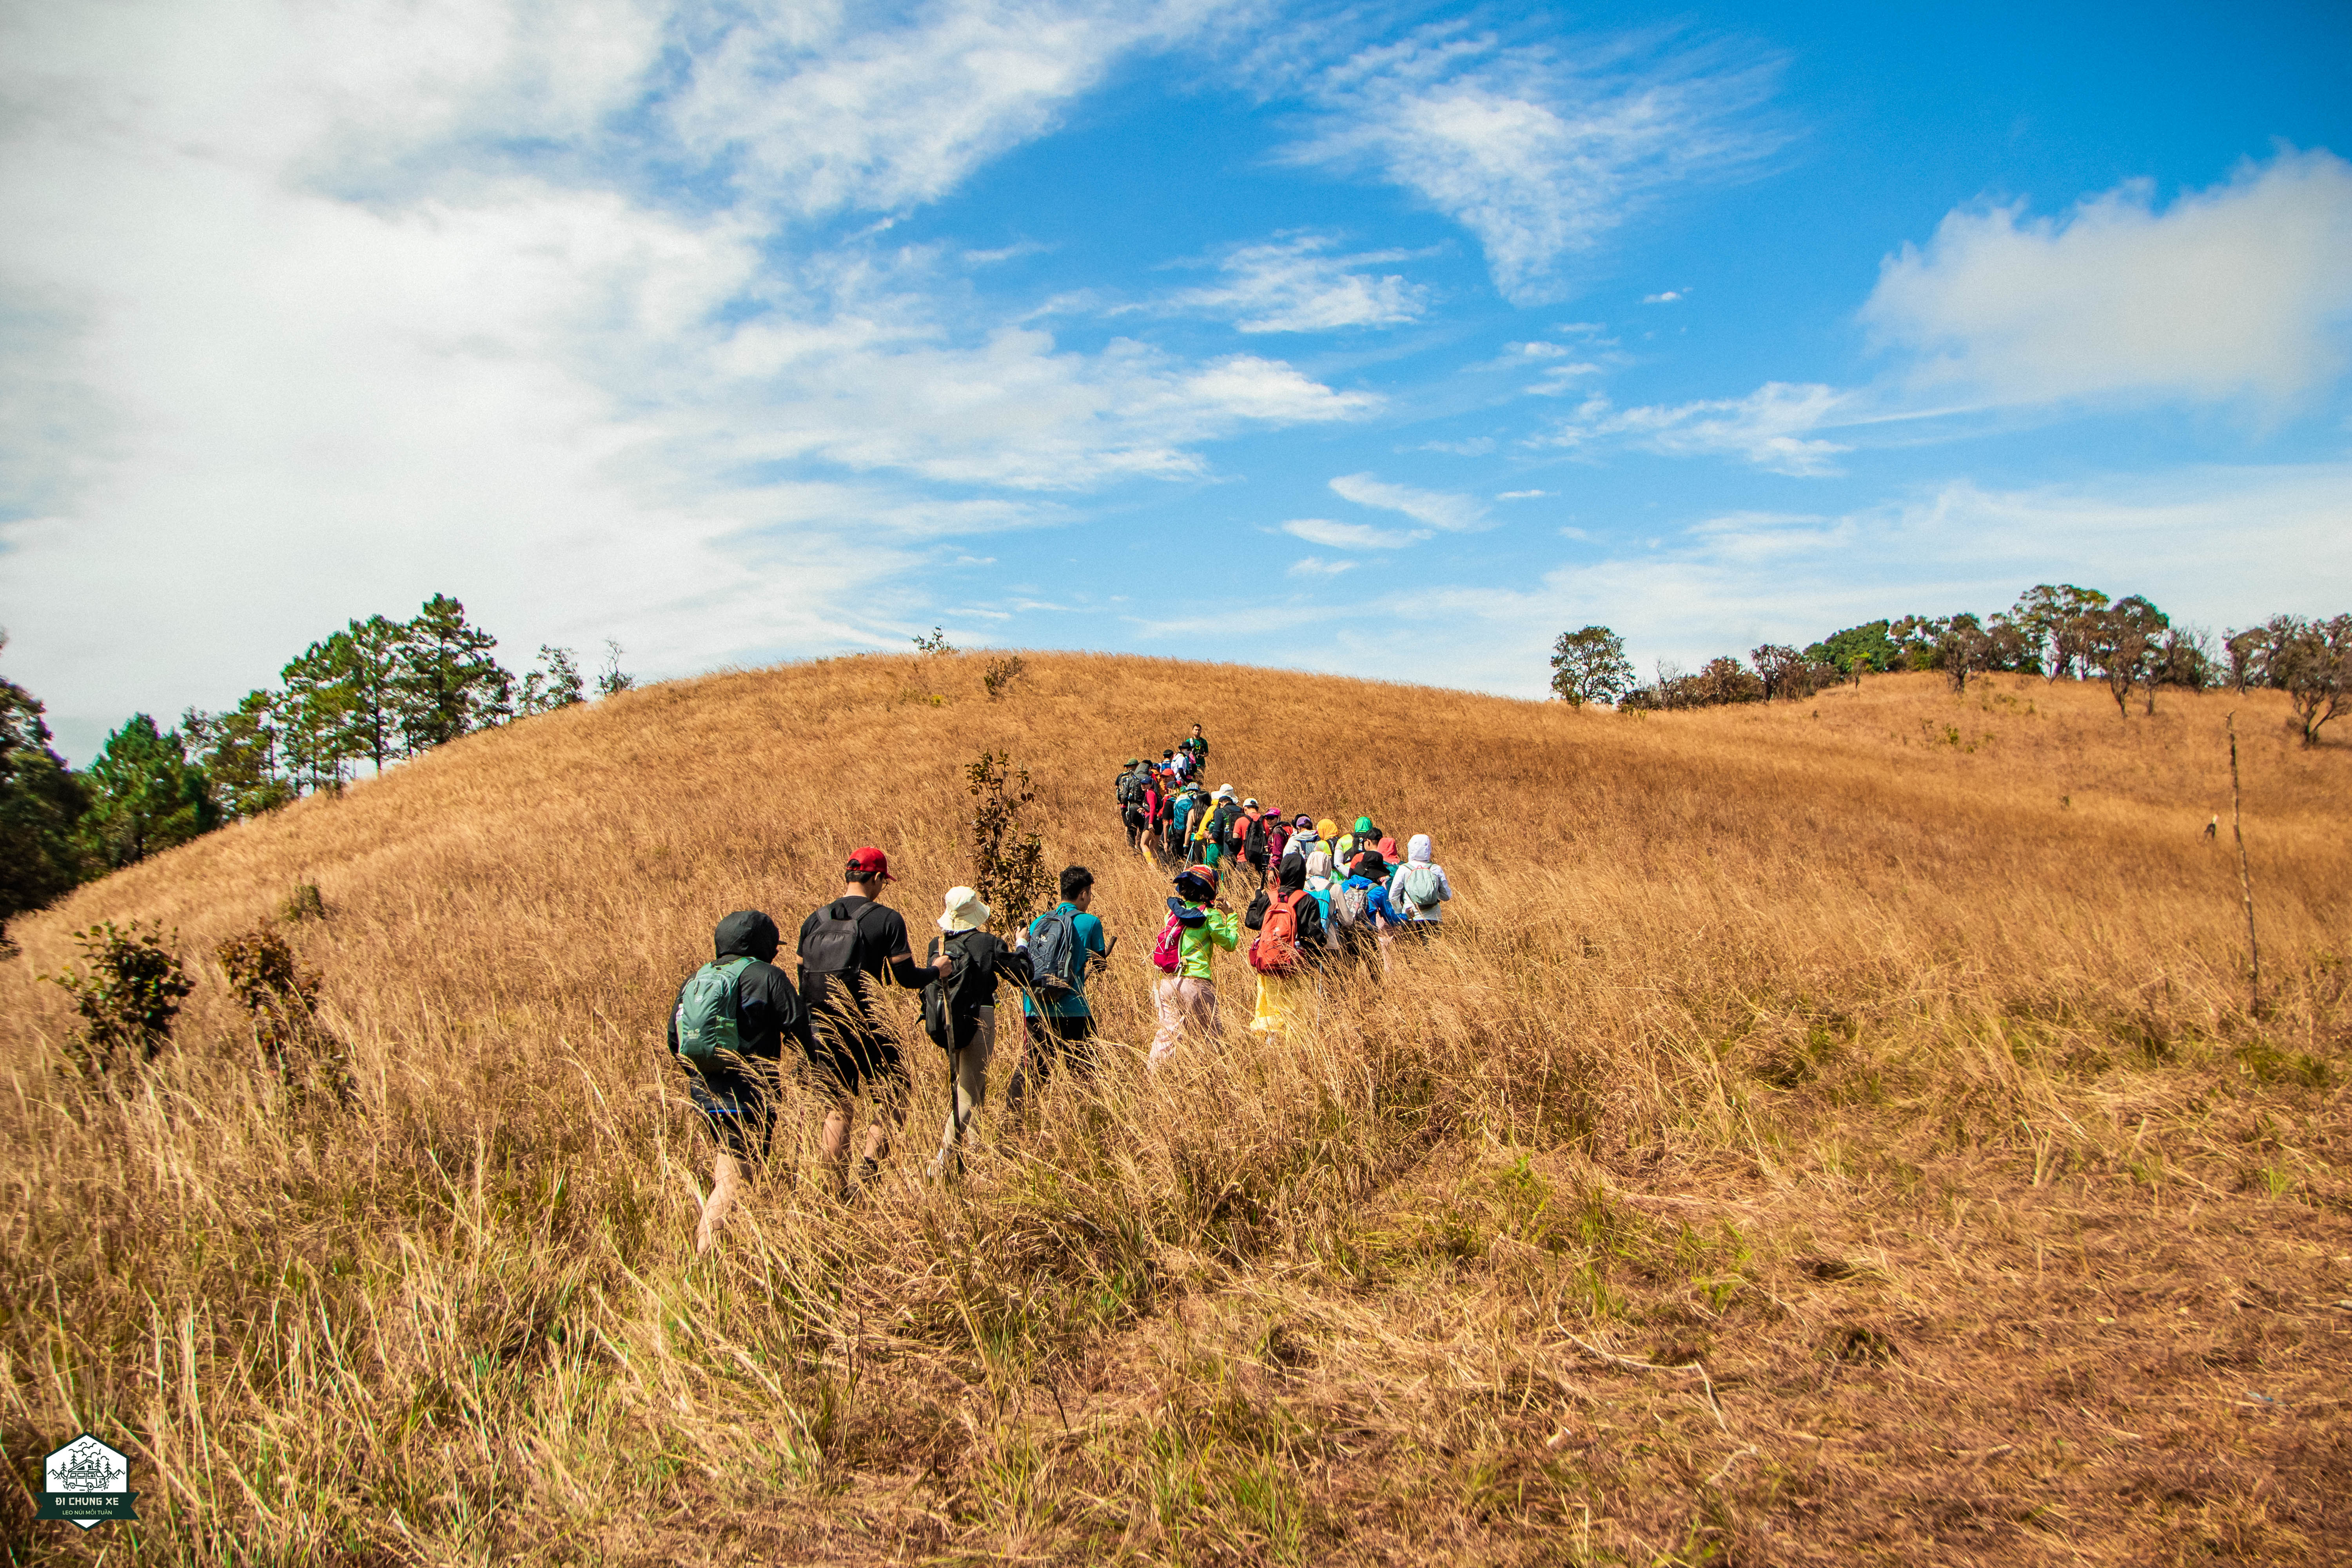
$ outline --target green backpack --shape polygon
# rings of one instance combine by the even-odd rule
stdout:
[[[678,1055],[698,1068],[708,1068],[719,1056],[740,1054],[740,978],[754,961],[747,956],[739,956],[702,965],[681,989],[674,1018]]]

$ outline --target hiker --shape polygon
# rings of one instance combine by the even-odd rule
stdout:
[[[1356,857],[1377,843],[1379,833],[1369,817],[1360,816],[1354,822],[1350,831],[1339,837],[1332,845],[1335,866],[1344,869],[1352,867]]]
[[[1199,818],[1194,836],[1199,847],[1194,858],[1202,864],[1213,867],[1219,865],[1231,835],[1232,823],[1242,813],[1233,784],[1221,785],[1211,799],[1208,808]]]
[[[1196,775],[1198,761],[1190,751],[1178,750],[1162,752],[1167,767],[1180,782],[1191,782]]]
[[[1300,860],[1305,888],[1318,902],[1320,912],[1326,923],[1327,947],[1337,947],[1337,934],[1329,930],[1332,883],[1330,860],[1328,852],[1314,849],[1301,856],[1295,841],[1292,853],[1286,857],[1285,867],[1293,859]]]
[[[1442,866],[1433,863],[1432,839],[1427,834],[1418,834],[1409,839],[1406,862],[1397,868],[1388,886],[1389,901],[1402,918],[1400,934],[1424,940],[1438,933],[1441,928],[1442,904],[1451,899],[1450,883]]]
[[[1195,815],[1203,804],[1202,797],[1195,785],[1187,781],[1172,803],[1171,819],[1173,829],[1172,854],[1182,858],[1182,863],[1189,863]]]
[[[1252,797],[1242,802],[1242,815],[1233,823],[1230,850],[1235,861],[1250,867],[1262,889],[1266,884],[1269,865],[1266,841],[1267,819],[1255,798]]]
[[[783,1042],[799,1038],[803,1019],[801,1000],[790,978],[773,965],[781,937],[774,921],[762,911],[745,910],[727,914],[714,929],[714,958],[683,983],[670,1014],[668,1047],[686,1070],[688,1096],[706,1120],[717,1146],[711,1188],[702,1203],[695,1237],[697,1254],[708,1253],[745,1179],[756,1175],[767,1160],[773,1129],[775,1092]]]
[[[1087,868],[1073,864],[1059,873],[1060,903],[1031,922],[1020,942],[1027,955],[1034,984],[1023,994],[1024,1045],[1007,1091],[1007,1114],[1018,1111],[1030,1087],[1030,1068],[1034,1067],[1034,1088],[1040,1092],[1058,1061],[1084,1077],[1093,1073],[1095,1021],[1084,989],[1090,963],[1109,958],[1101,920],[1089,912],[1095,879]]]
[[[988,1068],[995,1038],[997,988],[1003,979],[1025,987],[1032,978],[1026,954],[984,929],[992,912],[973,889],[959,886],[946,892],[943,911],[936,922],[943,935],[932,940],[926,958],[942,973],[924,988],[923,1011],[925,1031],[949,1056],[949,1112],[940,1148],[926,1173],[935,1180],[961,1168],[959,1144],[984,1100]]]
[[[836,1172],[838,1191],[849,1195],[848,1145],[856,1094],[867,1084],[874,1086],[875,1111],[857,1174],[861,1186],[877,1177],[890,1130],[904,1121],[910,1086],[898,1041],[877,1012],[883,977],[907,990],[918,990],[949,967],[944,960],[927,967],[914,963],[904,917],[876,901],[882,885],[893,879],[883,850],[869,846],[854,851],[846,865],[842,896],[806,917],[799,935],[800,992],[807,1021],[803,1043],[823,1090],[833,1100],[820,1142],[824,1156]]]
[[[1212,907],[1217,896],[1217,874],[1213,867],[1188,867],[1173,879],[1174,895],[1167,900],[1169,917],[1151,958],[1162,975],[1154,989],[1158,1025],[1147,1063],[1154,1068],[1172,1052],[1188,1025],[1196,1025],[1213,1043],[1222,1038],[1211,964],[1216,947],[1231,952],[1238,946],[1239,928],[1232,913]]]
[[[1163,779],[1158,769],[1147,764],[1143,770],[1144,776],[1142,798],[1140,807],[1144,819],[1141,849],[1146,860],[1154,858],[1162,851],[1162,820],[1166,808],[1166,797]]]
[[[1202,774],[1209,751],[1209,744],[1203,736],[1202,726],[1196,721],[1192,727],[1190,737],[1179,742],[1179,748],[1192,758],[1191,773],[1195,775]]]
[[[1295,826],[1281,811],[1269,809],[1265,817],[1268,865],[1276,874],[1286,854]]]
[[[1272,891],[1262,889],[1244,917],[1244,927],[1260,933],[1250,944],[1246,956],[1259,981],[1250,1029],[1257,1034],[1284,1034],[1296,1020],[1302,1003],[1310,996],[1326,943],[1321,905],[1306,889],[1306,861],[1295,857],[1283,862],[1279,882]]]
[[[1340,949],[1349,960],[1360,960],[1370,951],[1378,954],[1383,978],[1389,970],[1391,930],[1402,922],[1387,893],[1387,867],[1375,851],[1366,850],[1330,892],[1330,921],[1339,935]]]
[[[1150,781],[1139,758],[1130,758],[1116,782],[1115,797],[1122,824],[1131,850],[1139,849],[1147,820],[1144,805]]]

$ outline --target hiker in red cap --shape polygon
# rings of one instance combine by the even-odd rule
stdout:
[[[924,966],[914,962],[907,926],[901,914],[876,901],[883,883],[893,880],[884,851],[866,846],[855,850],[846,863],[842,896],[811,914],[801,926],[799,944],[801,997],[809,1026],[803,1046],[821,1089],[834,1100],[822,1133],[822,1154],[835,1167],[842,1194],[848,1194],[848,1145],[856,1096],[870,1083],[875,1105],[859,1173],[861,1184],[875,1178],[891,1131],[905,1120],[910,1085],[897,1039],[877,1014],[884,976],[903,989],[919,990],[952,961]]]

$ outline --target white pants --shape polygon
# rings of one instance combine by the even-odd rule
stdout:
[[[1158,1026],[1148,1059],[1154,1065],[1171,1054],[1188,1025],[1196,1025],[1211,1042],[1222,1037],[1214,986],[1209,979],[1170,975],[1157,982],[1155,994]]]

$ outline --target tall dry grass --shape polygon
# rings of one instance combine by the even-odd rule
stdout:
[[[707,677],[529,721],[116,875],[22,928],[0,987],[6,1190],[0,1431],[16,1478],[83,1427],[132,1453],[144,1522],[80,1533],[0,1503],[12,1561],[398,1562],[2319,1562],[2346,1556],[2352,1253],[2346,1161],[2347,753],[2295,748],[2275,698],[2177,697],[2121,721],[2103,691],[1999,677],[1956,699],[1927,677],[1885,679],[1801,704],[1640,718],[1228,667],[1038,654],[1002,703],[982,699],[980,661],[866,658]],[[852,847],[888,847],[912,921],[962,879],[961,763],[993,746],[1034,769],[1049,847],[1095,868],[1119,958],[1094,991],[1110,1037],[1139,1044],[1161,879],[1127,852],[1108,797],[1118,762],[1200,718],[1214,774],[1270,803],[1433,833],[1458,891],[1446,934],[1383,984],[1336,976],[1309,1032],[1191,1052],[1155,1080],[1117,1050],[1092,1093],[1061,1085],[1018,1131],[989,1113],[967,1179],[943,1190],[916,1178],[945,1104],[935,1051],[910,1038],[920,1103],[876,1198],[840,1209],[814,1178],[813,1106],[795,1101],[772,1174],[699,1264],[689,1237],[709,1153],[657,1044],[661,1014],[722,912],[752,904],[790,923],[828,895]],[[353,1074],[348,1105],[263,1075],[218,974],[205,973],[166,1058],[97,1094],[62,1076],[68,931],[100,917],[161,919],[194,960],[313,882],[329,917],[294,929]],[[2239,710],[2267,994],[2251,1008],[2220,724]],[[1227,1023],[1246,1012],[1245,970],[1223,963]]]

